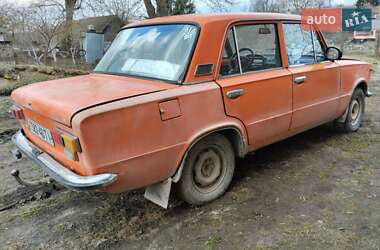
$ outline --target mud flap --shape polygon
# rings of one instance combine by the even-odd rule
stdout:
[[[147,187],[145,191],[144,197],[148,200],[149,200],[158,205],[166,209],[168,206],[169,199],[170,195],[172,180],[172,178],[169,178],[164,181]]]

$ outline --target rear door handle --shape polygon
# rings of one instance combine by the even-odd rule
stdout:
[[[244,94],[244,90],[242,89],[236,89],[234,90],[228,91],[226,94],[229,99],[235,99],[243,95]]]
[[[306,78],[306,76],[302,76],[294,78],[294,83],[297,84],[301,84],[305,82]]]

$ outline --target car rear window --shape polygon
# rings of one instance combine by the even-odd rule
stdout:
[[[164,25],[156,25],[128,28],[121,31],[104,56],[96,67],[95,72],[119,74],[152,78],[174,82],[181,82],[186,71],[199,32],[197,26],[189,24],[166,24]]]

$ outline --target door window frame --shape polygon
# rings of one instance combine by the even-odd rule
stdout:
[[[282,69],[287,66],[287,59],[284,59],[282,47],[282,41],[280,33],[282,34],[282,24],[281,20],[255,20],[253,21],[240,21],[230,24],[227,28],[224,35],[224,39],[220,51],[220,55],[217,64],[216,79],[222,79],[239,76],[243,76],[245,75],[274,70]],[[242,72],[241,63],[239,52],[239,48],[237,40],[236,29],[237,26],[246,25],[259,25],[262,24],[269,24],[274,25],[274,29],[276,32],[279,57],[281,64],[281,66],[265,69],[253,71]],[[222,64],[223,57],[228,35],[231,29],[232,30],[234,39],[235,47],[237,54],[238,61],[239,67],[239,72],[229,75],[223,75],[225,76],[220,75],[220,72]]]
[[[324,39],[317,26],[313,25],[313,30],[309,31],[312,39],[312,43],[314,56],[314,62],[312,63],[307,63],[290,65],[289,63],[287,51],[286,46],[286,37],[285,39],[286,34],[283,33],[283,37],[281,47],[282,45],[285,51],[285,57],[287,62],[288,68],[304,66],[309,65],[313,65],[322,63],[331,62],[330,61],[326,59],[322,61],[318,62],[316,57],[315,48],[315,41],[316,43],[313,33],[314,31],[318,38],[318,41],[321,45],[324,53],[325,53],[327,46]],[[290,24],[296,24],[301,26],[302,24],[301,22],[297,21],[282,21],[282,30],[284,33],[284,29],[283,25]]]

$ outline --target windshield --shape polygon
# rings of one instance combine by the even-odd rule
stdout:
[[[198,27],[188,24],[167,24],[165,25],[158,25],[128,28],[120,32],[104,56],[96,67],[94,71],[97,72],[119,74],[125,74],[135,76],[147,77],[176,82],[182,81],[198,32]]]

